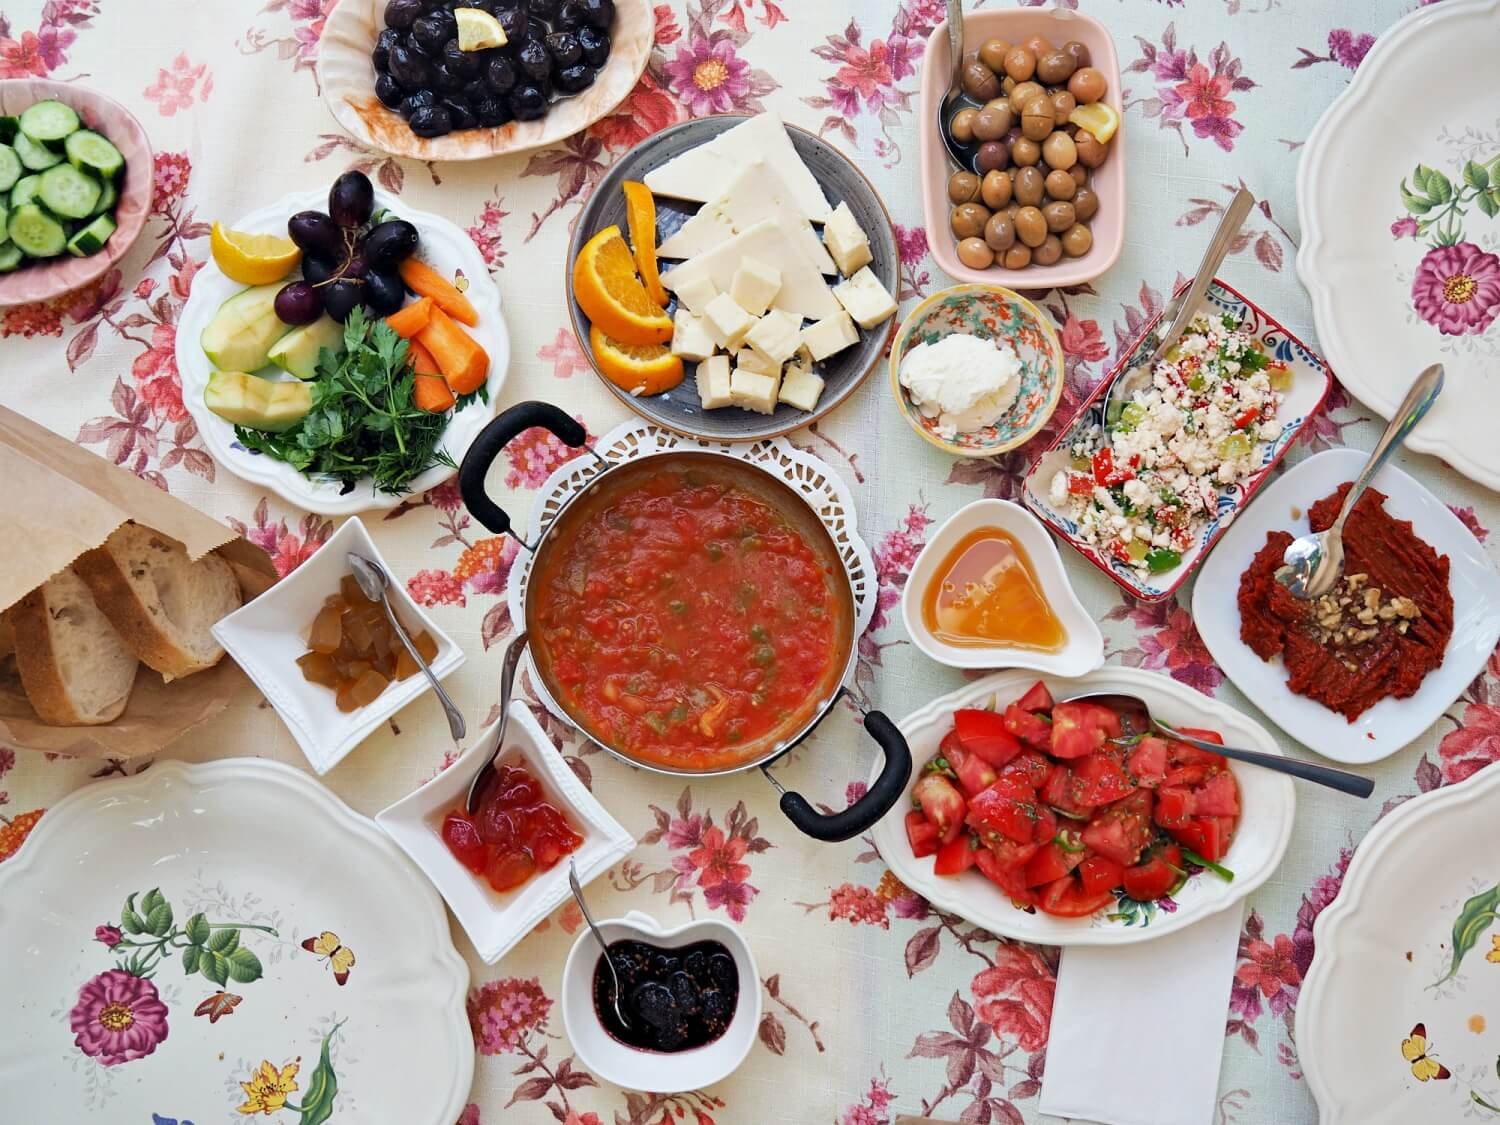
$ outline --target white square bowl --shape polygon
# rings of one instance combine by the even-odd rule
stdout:
[[[391,578],[389,593],[397,616],[412,636],[425,629],[439,645],[432,669],[441,680],[463,664],[465,654],[408,595],[403,584],[394,577],[359,518],[350,518],[314,555],[269,590],[213,625],[213,635],[254,682],[292,733],[316,774],[324,775],[382,723],[431,688],[425,676],[419,673],[390,685],[373,703],[350,713],[338,711],[334,690],[305,680],[295,661],[307,652],[307,633],[325,598],[338,591],[341,578],[351,572],[346,555],[355,551],[377,562]]]
[[[1393,517],[1411,521],[1415,534],[1450,561],[1449,587],[1454,599],[1454,629],[1442,664],[1427,675],[1414,695],[1403,699],[1385,698],[1351,722],[1316,701],[1290,691],[1282,658],[1266,663],[1241,640],[1237,596],[1240,579],[1272,530],[1284,530],[1296,537],[1309,532],[1306,509],[1358,474],[1368,457],[1363,451],[1335,448],[1306,459],[1267,487],[1228,530],[1200,570],[1191,608],[1199,633],[1214,659],[1244,695],[1291,736],[1325,757],[1351,764],[1370,764],[1397,752],[1432,725],[1483,669],[1500,636],[1500,578],[1473,534],[1434,494],[1400,469],[1388,465],[1374,478],[1373,487],[1388,496],[1384,507]]]
[[[636,841],[587,790],[559,754],[524,704],[512,701],[506,733],[506,757],[518,755],[541,785],[547,799],[555,804],[584,839],[579,848],[548,871],[541,872],[512,892],[498,893],[454,857],[439,835],[444,814],[464,801],[474,773],[495,754],[500,732],[499,720],[486,729],[452,766],[375,816],[376,823],[415,861],[443,896],[487,965],[495,963],[569,898],[568,861],[575,863],[580,883],[587,884],[634,850]]]

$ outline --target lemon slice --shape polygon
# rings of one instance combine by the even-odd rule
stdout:
[[[1101,143],[1108,143],[1116,133],[1120,123],[1119,114],[1109,105],[1103,101],[1077,106],[1070,114],[1068,120],[1073,124],[1088,131]]]
[[[458,43],[461,51],[469,52],[506,46],[508,39],[496,17],[480,8],[461,7],[454,10],[458,33]]]
[[[232,280],[245,285],[261,285],[273,283],[287,276],[299,263],[302,253],[291,240],[274,235],[235,231],[215,222],[211,229],[211,251],[213,259],[223,273]]]

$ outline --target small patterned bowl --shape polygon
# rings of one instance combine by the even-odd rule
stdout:
[[[1060,399],[1064,378],[1064,358],[1061,344],[1048,317],[1029,300],[1002,286],[986,284],[964,284],[938,292],[917,305],[902,325],[891,348],[889,369],[892,392],[905,418],[923,439],[954,456],[989,457],[1014,449],[1034,437],[1050,419]],[[924,416],[899,381],[899,368],[907,349],[920,344],[932,344],[953,333],[969,334],[985,339],[1003,339],[1014,348],[1022,363],[1021,388],[1013,406],[993,426],[948,437],[940,436],[938,419]]]

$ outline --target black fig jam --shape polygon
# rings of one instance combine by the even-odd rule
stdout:
[[[593,984],[595,1010],[602,1025],[615,1040],[634,1048],[671,1054],[704,1046],[721,1037],[734,1017],[739,991],[738,971],[731,952],[719,941],[703,941],[672,949],[630,940],[611,943],[609,950],[624,993],[620,1006],[630,1026],[622,1027],[613,1010],[613,980],[603,957],[596,963]]]

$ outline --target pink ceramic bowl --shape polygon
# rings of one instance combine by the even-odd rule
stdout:
[[[1092,223],[1093,245],[1088,253],[1076,259],[1064,258],[1053,266],[1031,266],[1022,270],[1007,270],[997,266],[980,271],[961,264],[949,223],[948,180],[954,169],[937,126],[937,111],[952,76],[946,20],[932,31],[924,53],[919,117],[922,193],[927,238],[932,255],[945,272],[961,282],[1002,285],[1026,292],[1079,284],[1100,276],[1118,261],[1124,237],[1126,155],[1123,140],[1130,127],[1124,122],[1110,146],[1109,160],[1094,175],[1092,185],[1099,196],[1100,208]],[[1027,8],[971,11],[964,16],[965,52],[973,53],[983,41],[996,36],[1014,44],[1039,33],[1058,45],[1074,39],[1089,48],[1092,65],[1103,73],[1109,85],[1104,100],[1123,116],[1119,63],[1112,38],[1101,22],[1067,9]]]
[[[54,98],[74,108],[86,127],[101,133],[117,147],[126,161],[115,217],[117,229],[100,252],[80,259],[66,254],[50,261],[28,264],[0,276],[0,308],[51,299],[85,286],[102,275],[126,254],[142,232],[152,199],[153,157],[146,135],[139,121],[123,106],[104,95],[72,84],[36,78],[0,81],[0,116],[16,115],[35,102]]]

